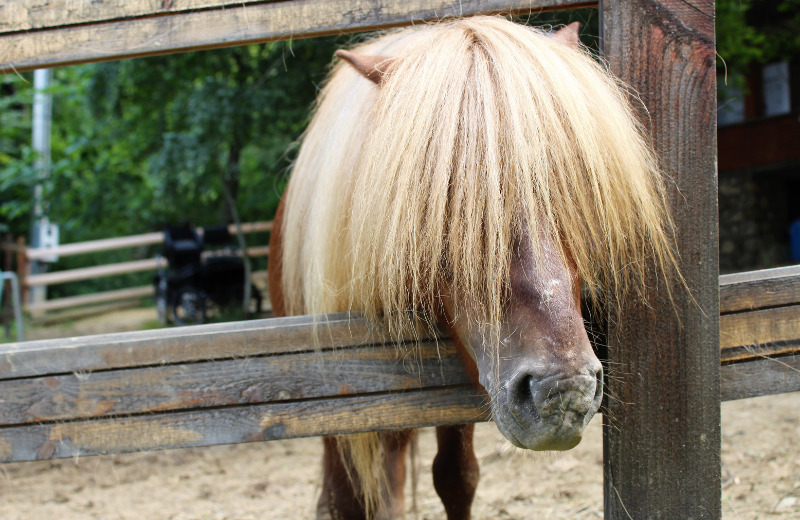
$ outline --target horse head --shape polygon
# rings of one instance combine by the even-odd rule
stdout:
[[[543,230],[538,231],[535,245],[528,229],[515,236],[509,275],[509,288],[499,327],[486,327],[481,303],[447,285],[453,274],[444,273],[438,290],[442,311],[439,319],[450,331],[468,370],[489,395],[493,419],[502,433],[517,447],[538,450],[565,450],[574,447],[581,439],[584,429],[599,407],[602,397],[602,367],[591,347],[580,311],[580,281],[574,264],[551,235]],[[396,63],[395,58],[360,54],[340,49],[335,55],[348,63],[363,76],[380,87]],[[552,39],[573,48],[579,47],[577,22],[551,34]]]
[[[586,426],[600,406],[603,390],[602,367],[590,344],[581,313],[580,284],[574,265],[568,257],[559,253],[553,240],[544,235],[539,238],[540,255],[534,255],[530,237],[526,235],[517,240],[511,263],[508,295],[503,306],[503,319],[497,329],[482,324],[475,306],[444,289],[440,293],[444,316],[442,320],[450,331],[459,352],[473,375],[490,396],[492,415],[499,430],[517,447],[536,450],[567,450],[578,444]]]

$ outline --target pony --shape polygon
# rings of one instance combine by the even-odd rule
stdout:
[[[275,218],[270,244],[268,284],[275,316],[358,311],[399,339],[442,327],[448,330],[474,382],[485,391],[493,420],[500,431],[514,446],[535,450],[565,450],[574,447],[602,401],[604,371],[590,344],[580,309],[581,287],[587,287],[599,308],[631,295],[646,298],[647,274],[654,268],[665,276],[677,271],[674,229],[666,202],[666,188],[646,135],[629,102],[632,94],[580,45],[575,23],[551,34],[497,17],[480,16],[391,31],[349,50],[336,51],[339,58],[319,95]],[[404,460],[414,432],[402,431],[324,437],[323,484],[317,507],[318,518],[387,519],[403,516]],[[434,484],[450,520],[468,518],[480,475],[472,445],[473,425],[437,426],[438,452],[433,462]]]

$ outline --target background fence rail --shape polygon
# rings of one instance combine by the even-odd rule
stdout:
[[[49,258],[88,254],[121,249],[153,246],[163,242],[163,233],[147,233],[136,235],[66,244],[51,248],[32,249],[21,244],[10,240],[0,243],[0,251],[14,252],[17,257],[17,275],[25,295],[30,287],[45,287],[52,285],[132,273],[152,271],[166,265],[165,260],[158,258],[148,258],[82,268],[63,270],[31,275],[29,269],[30,261]],[[61,298],[32,302],[23,297],[25,309],[34,314],[57,310],[104,303],[136,300],[154,295],[154,288],[148,285]],[[242,232],[247,234],[272,231],[272,221],[242,223]],[[267,257],[269,252],[268,246],[256,246],[246,249],[249,257]],[[253,272],[253,278],[257,280],[265,280],[265,271]],[[232,234],[236,232],[235,225],[230,225],[229,230]],[[197,230],[202,234],[202,227]]]

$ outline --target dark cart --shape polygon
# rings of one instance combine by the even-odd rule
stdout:
[[[174,322],[179,325],[204,323],[210,315],[225,307],[241,304],[244,295],[245,271],[242,253],[233,246],[233,240],[226,225],[206,227],[202,236],[190,225],[166,227],[164,231],[163,257],[167,260],[167,266],[161,265],[154,279],[157,315],[162,323]],[[260,290],[251,283],[251,297],[255,302],[255,311],[260,313],[262,300]]]

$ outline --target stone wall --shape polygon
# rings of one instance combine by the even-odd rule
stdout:
[[[739,173],[721,173],[719,179],[720,273],[767,268],[791,263],[789,255],[789,225],[798,215],[800,204],[799,184],[794,172],[749,172]]]

